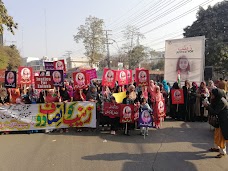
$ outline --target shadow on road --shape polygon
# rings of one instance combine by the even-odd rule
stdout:
[[[89,156],[85,156],[81,158],[84,160],[95,161],[116,161],[121,160],[121,161],[125,160],[126,161],[122,169],[123,171],[130,170],[181,170],[185,170],[197,171],[197,169],[194,164],[193,164],[188,160],[200,160],[208,158],[212,158],[204,155],[206,154],[199,152],[179,152],[175,151],[177,152],[171,152],[149,153],[136,154],[122,153],[112,153],[98,154]],[[158,162],[155,161],[160,161]]]
[[[51,133],[48,135],[56,135],[77,136],[97,136],[103,140],[112,141],[112,142],[131,143],[162,143],[160,142],[166,143],[185,142],[189,142],[196,146],[196,148],[198,143],[198,147],[203,147],[203,149],[206,149],[212,145],[213,141],[213,131],[210,131],[208,126],[207,123],[184,123],[179,127],[169,127],[158,129],[150,129],[149,132],[149,136],[147,136],[145,140],[142,135],[141,137],[140,135],[140,131],[138,130],[131,130],[130,132],[130,136],[123,135],[124,131],[123,130],[119,131],[117,131],[117,135],[110,135],[110,131],[97,132],[94,130],[92,131],[89,129],[85,131],[81,132],[76,132],[76,128],[71,128],[69,133],[64,133],[60,134],[59,132]],[[168,123],[171,124],[173,123]]]

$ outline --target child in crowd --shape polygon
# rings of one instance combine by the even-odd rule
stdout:
[[[147,99],[145,98],[143,98],[141,103],[140,110],[141,112],[145,110],[146,110],[151,114],[153,110],[152,110],[147,102]],[[146,136],[148,136],[148,127],[141,127],[140,129],[141,135],[145,136],[144,135],[144,131],[146,128]]]

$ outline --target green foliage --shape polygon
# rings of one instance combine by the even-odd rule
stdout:
[[[9,60],[7,68],[9,70],[16,70],[21,64],[21,57],[19,52],[14,45],[7,47],[6,45],[5,50],[6,54],[7,53]]]
[[[17,25],[19,24],[15,23],[14,24],[13,17],[9,16],[3,2],[1,1],[3,0],[0,0],[0,34],[3,34],[4,28],[3,24],[4,25],[5,25],[9,31],[13,34],[14,34],[14,29],[17,29]]]
[[[21,58],[19,52],[16,48],[15,46],[1,46],[0,49],[0,69],[15,70],[21,65]]]
[[[164,59],[162,59],[160,60],[152,66],[153,71],[154,70],[158,69],[162,71],[164,71]]]
[[[148,54],[145,47],[141,45],[135,47],[130,51],[129,52],[129,65],[130,69],[133,69],[139,66],[140,62],[142,62],[148,55]]]
[[[95,17],[90,16],[85,20],[85,24],[80,26],[76,35],[74,35],[74,39],[78,44],[81,40],[83,43],[86,51],[85,54],[89,59],[90,61],[90,65],[91,65],[97,62],[103,57],[102,53],[104,52],[105,44],[105,38],[103,30],[104,22],[103,20]]]
[[[206,10],[201,7],[198,12],[197,15],[197,19],[191,26],[187,26],[184,30],[185,31],[184,35],[185,37],[204,36],[206,37],[206,47],[205,52],[206,58],[205,63],[206,61],[206,66],[213,66],[219,70],[221,71],[224,70],[228,71],[227,69],[228,63],[228,9],[228,1],[224,1],[220,3],[217,3],[214,7],[209,6]]]
[[[5,50],[6,49],[2,46],[0,46],[0,69],[6,69],[8,65],[9,59],[8,55]]]
[[[126,49],[124,50],[129,52],[128,53],[127,61],[130,69],[132,69],[135,67],[139,67],[139,62],[140,62],[147,56],[146,49],[144,46],[140,45],[140,40],[145,38],[145,36],[144,35],[140,33],[139,29],[134,26],[130,26],[130,25],[126,27],[126,28],[123,32],[123,36],[126,41],[125,42],[127,43],[124,43],[122,49]]]

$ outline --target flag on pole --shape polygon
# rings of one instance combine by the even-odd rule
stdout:
[[[180,88],[181,86],[181,81],[180,70],[178,70],[177,78],[177,82],[179,86]]]

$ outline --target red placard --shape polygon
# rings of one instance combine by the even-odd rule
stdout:
[[[54,69],[57,70],[63,70],[65,74],[66,70],[65,61],[63,60],[57,60],[59,61],[55,61],[54,64]]]
[[[183,89],[172,89],[171,92],[172,100],[172,104],[184,104],[184,98]]]
[[[8,88],[16,88],[17,80],[17,76],[16,71],[5,71],[5,87]]]
[[[86,70],[86,72],[89,76],[90,80],[97,78],[97,74],[96,69],[89,69],[91,70]]]
[[[116,76],[116,71],[114,70],[109,69],[105,68],[103,74],[102,81],[102,85],[104,86],[108,86],[112,88],[116,85],[115,84],[116,78],[115,80]]]
[[[35,89],[52,89],[54,88],[53,81],[51,76],[36,76],[34,77],[35,83]]]
[[[32,67],[19,67],[18,72],[18,83],[21,84],[31,84],[32,82],[33,72]]]
[[[0,81],[2,84],[5,80],[5,70],[0,70]]]
[[[123,85],[127,85],[128,84],[127,71],[128,70],[120,70],[116,71],[116,78],[118,81],[118,85],[121,85],[119,86]]]
[[[149,84],[149,76],[150,78],[149,74],[149,70],[141,69],[136,69],[135,80],[136,80],[136,84],[139,86],[148,86]]]
[[[120,123],[133,123],[134,121],[134,105],[132,105],[120,104]]]
[[[132,82],[132,70],[127,70],[127,71],[128,84],[131,84]]]
[[[160,117],[165,116],[166,111],[165,104],[164,98],[163,100],[157,101],[155,104],[154,109],[153,107],[154,112],[154,116],[159,118]]]
[[[87,85],[88,83],[89,85],[88,81],[90,80],[89,75],[85,72],[74,72],[73,75],[73,79],[75,88],[80,89],[82,89],[86,87]]]
[[[117,104],[106,102],[104,102],[104,111],[103,115],[106,116],[110,117],[111,118],[119,117],[120,105],[121,104]]]

